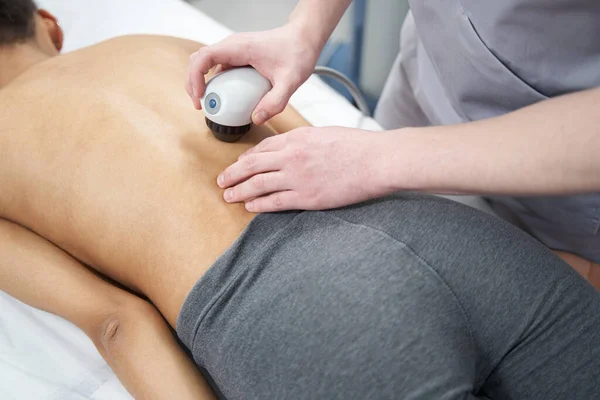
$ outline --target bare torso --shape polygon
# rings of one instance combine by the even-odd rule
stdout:
[[[182,85],[190,55],[199,44],[172,38],[138,36],[120,38],[38,64],[0,91],[0,217],[14,221],[48,239],[80,260],[119,282],[148,296],[173,326],[180,307],[189,289],[236,238],[253,217],[240,205],[228,205],[222,199],[222,193],[216,184],[216,176],[244,151],[273,132],[267,127],[256,128],[239,143],[228,144],[217,141],[206,127],[202,112],[195,111]]]

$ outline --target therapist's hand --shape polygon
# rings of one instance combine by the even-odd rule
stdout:
[[[203,95],[206,87],[204,75],[214,66],[218,66],[216,71],[238,66],[245,66],[250,65],[271,82],[273,88],[260,102],[254,110],[252,118],[255,124],[261,124],[283,111],[291,96],[298,88],[311,74],[315,66],[320,50],[320,44],[311,43],[299,25],[290,23],[282,27],[266,32],[241,33],[232,35],[217,44],[201,48],[195,53],[190,56],[190,61],[186,84],[186,89],[192,100],[196,109],[201,109],[200,99]]]
[[[225,188],[224,197],[227,202],[245,202],[247,210],[253,212],[269,212],[296,209],[314,210],[335,208],[384,195],[386,191],[380,180],[381,160],[385,159],[386,144],[381,140],[385,134],[346,128],[333,127],[331,128],[300,128],[287,133],[267,138],[253,148],[242,154],[238,160],[218,176],[217,183],[221,188]]]

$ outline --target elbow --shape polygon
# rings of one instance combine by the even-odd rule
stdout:
[[[128,351],[132,342],[145,330],[147,325],[161,323],[162,318],[156,309],[149,303],[143,300],[136,299],[122,303],[108,309],[89,327],[88,334],[101,354],[106,359],[120,358],[123,353]]]
[[[101,325],[97,330],[96,337],[94,341],[96,345],[102,353],[109,355],[114,352],[115,347],[119,347],[119,339],[122,332],[128,324],[128,321],[124,320],[122,314],[115,313],[109,316],[104,320],[103,320]]]

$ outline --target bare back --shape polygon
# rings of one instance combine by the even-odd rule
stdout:
[[[14,221],[48,239],[80,260],[116,280],[149,296],[172,324],[187,292],[194,283],[236,238],[253,217],[240,205],[228,205],[222,199],[222,193],[216,184],[216,176],[244,151],[274,132],[266,127],[255,128],[241,141],[232,145],[217,141],[205,125],[203,114],[194,109],[183,87],[189,56],[199,44],[174,38],[150,36],[130,36],[116,39],[38,64],[0,91],[0,217]]]

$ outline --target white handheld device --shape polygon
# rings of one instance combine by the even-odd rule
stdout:
[[[261,100],[272,88],[271,83],[252,67],[244,67],[227,70],[216,75],[208,81],[205,92],[201,102],[206,118],[206,122],[216,138],[225,142],[235,142],[245,135],[250,129],[252,124],[252,112]]]

